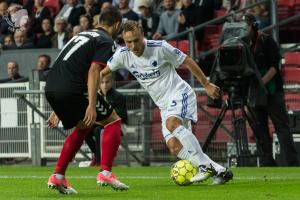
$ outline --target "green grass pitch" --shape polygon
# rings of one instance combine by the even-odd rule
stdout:
[[[170,167],[115,167],[114,172],[119,176],[120,180],[129,185],[130,189],[127,191],[115,191],[108,187],[101,188],[97,186],[95,179],[98,168],[86,168],[70,167],[67,174],[68,179],[71,184],[79,193],[75,195],[63,195],[54,190],[47,189],[47,180],[49,176],[53,171],[53,167],[40,167],[8,166],[0,168],[0,199],[4,200],[17,199],[15,200],[30,199],[82,199],[121,200],[125,199],[132,200],[222,200],[300,200],[300,168],[233,168],[234,180],[224,185],[218,186],[211,186],[211,179],[203,183],[194,184],[189,186],[175,186],[169,177]]]

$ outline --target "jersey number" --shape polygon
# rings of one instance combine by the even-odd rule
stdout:
[[[77,44],[74,44],[73,46],[64,57],[63,59],[64,61],[68,60],[68,59],[76,50],[89,41],[89,38],[84,36],[80,36],[82,35],[78,36],[75,36],[70,40],[66,46],[67,46],[71,43],[73,42]]]

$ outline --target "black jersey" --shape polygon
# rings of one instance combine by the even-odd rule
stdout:
[[[72,38],[64,47],[59,54],[54,63],[52,68],[48,75],[45,88],[45,91],[58,92],[83,93],[87,91],[87,76],[91,63],[94,62],[105,65],[108,60],[112,55],[116,49],[115,44],[113,40],[104,30],[100,29],[101,30],[95,30],[85,31],[80,33]]]

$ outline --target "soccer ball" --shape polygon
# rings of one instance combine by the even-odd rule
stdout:
[[[179,185],[180,186],[190,185],[191,184],[190,179],[191,178],[196,175],[197,171],[197,168],[194,167],[190,161],[186,160],[180,160],[178,161],[172,165],[170,173],[171,178],[175,184]]]

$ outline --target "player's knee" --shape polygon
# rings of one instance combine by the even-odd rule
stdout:
[[[169,139],[167,143],[168,148],[170,152],[170,154],[176,156],[180,151],[182,147],[182,146],[178,139],[174,137],[173,137]]]
[[[182,122],[179,118],[175,117],[171,116],[173,117],[169,117],[166,121],[166,127],[172,134],[174,130],[181,125],[182,125]]]

